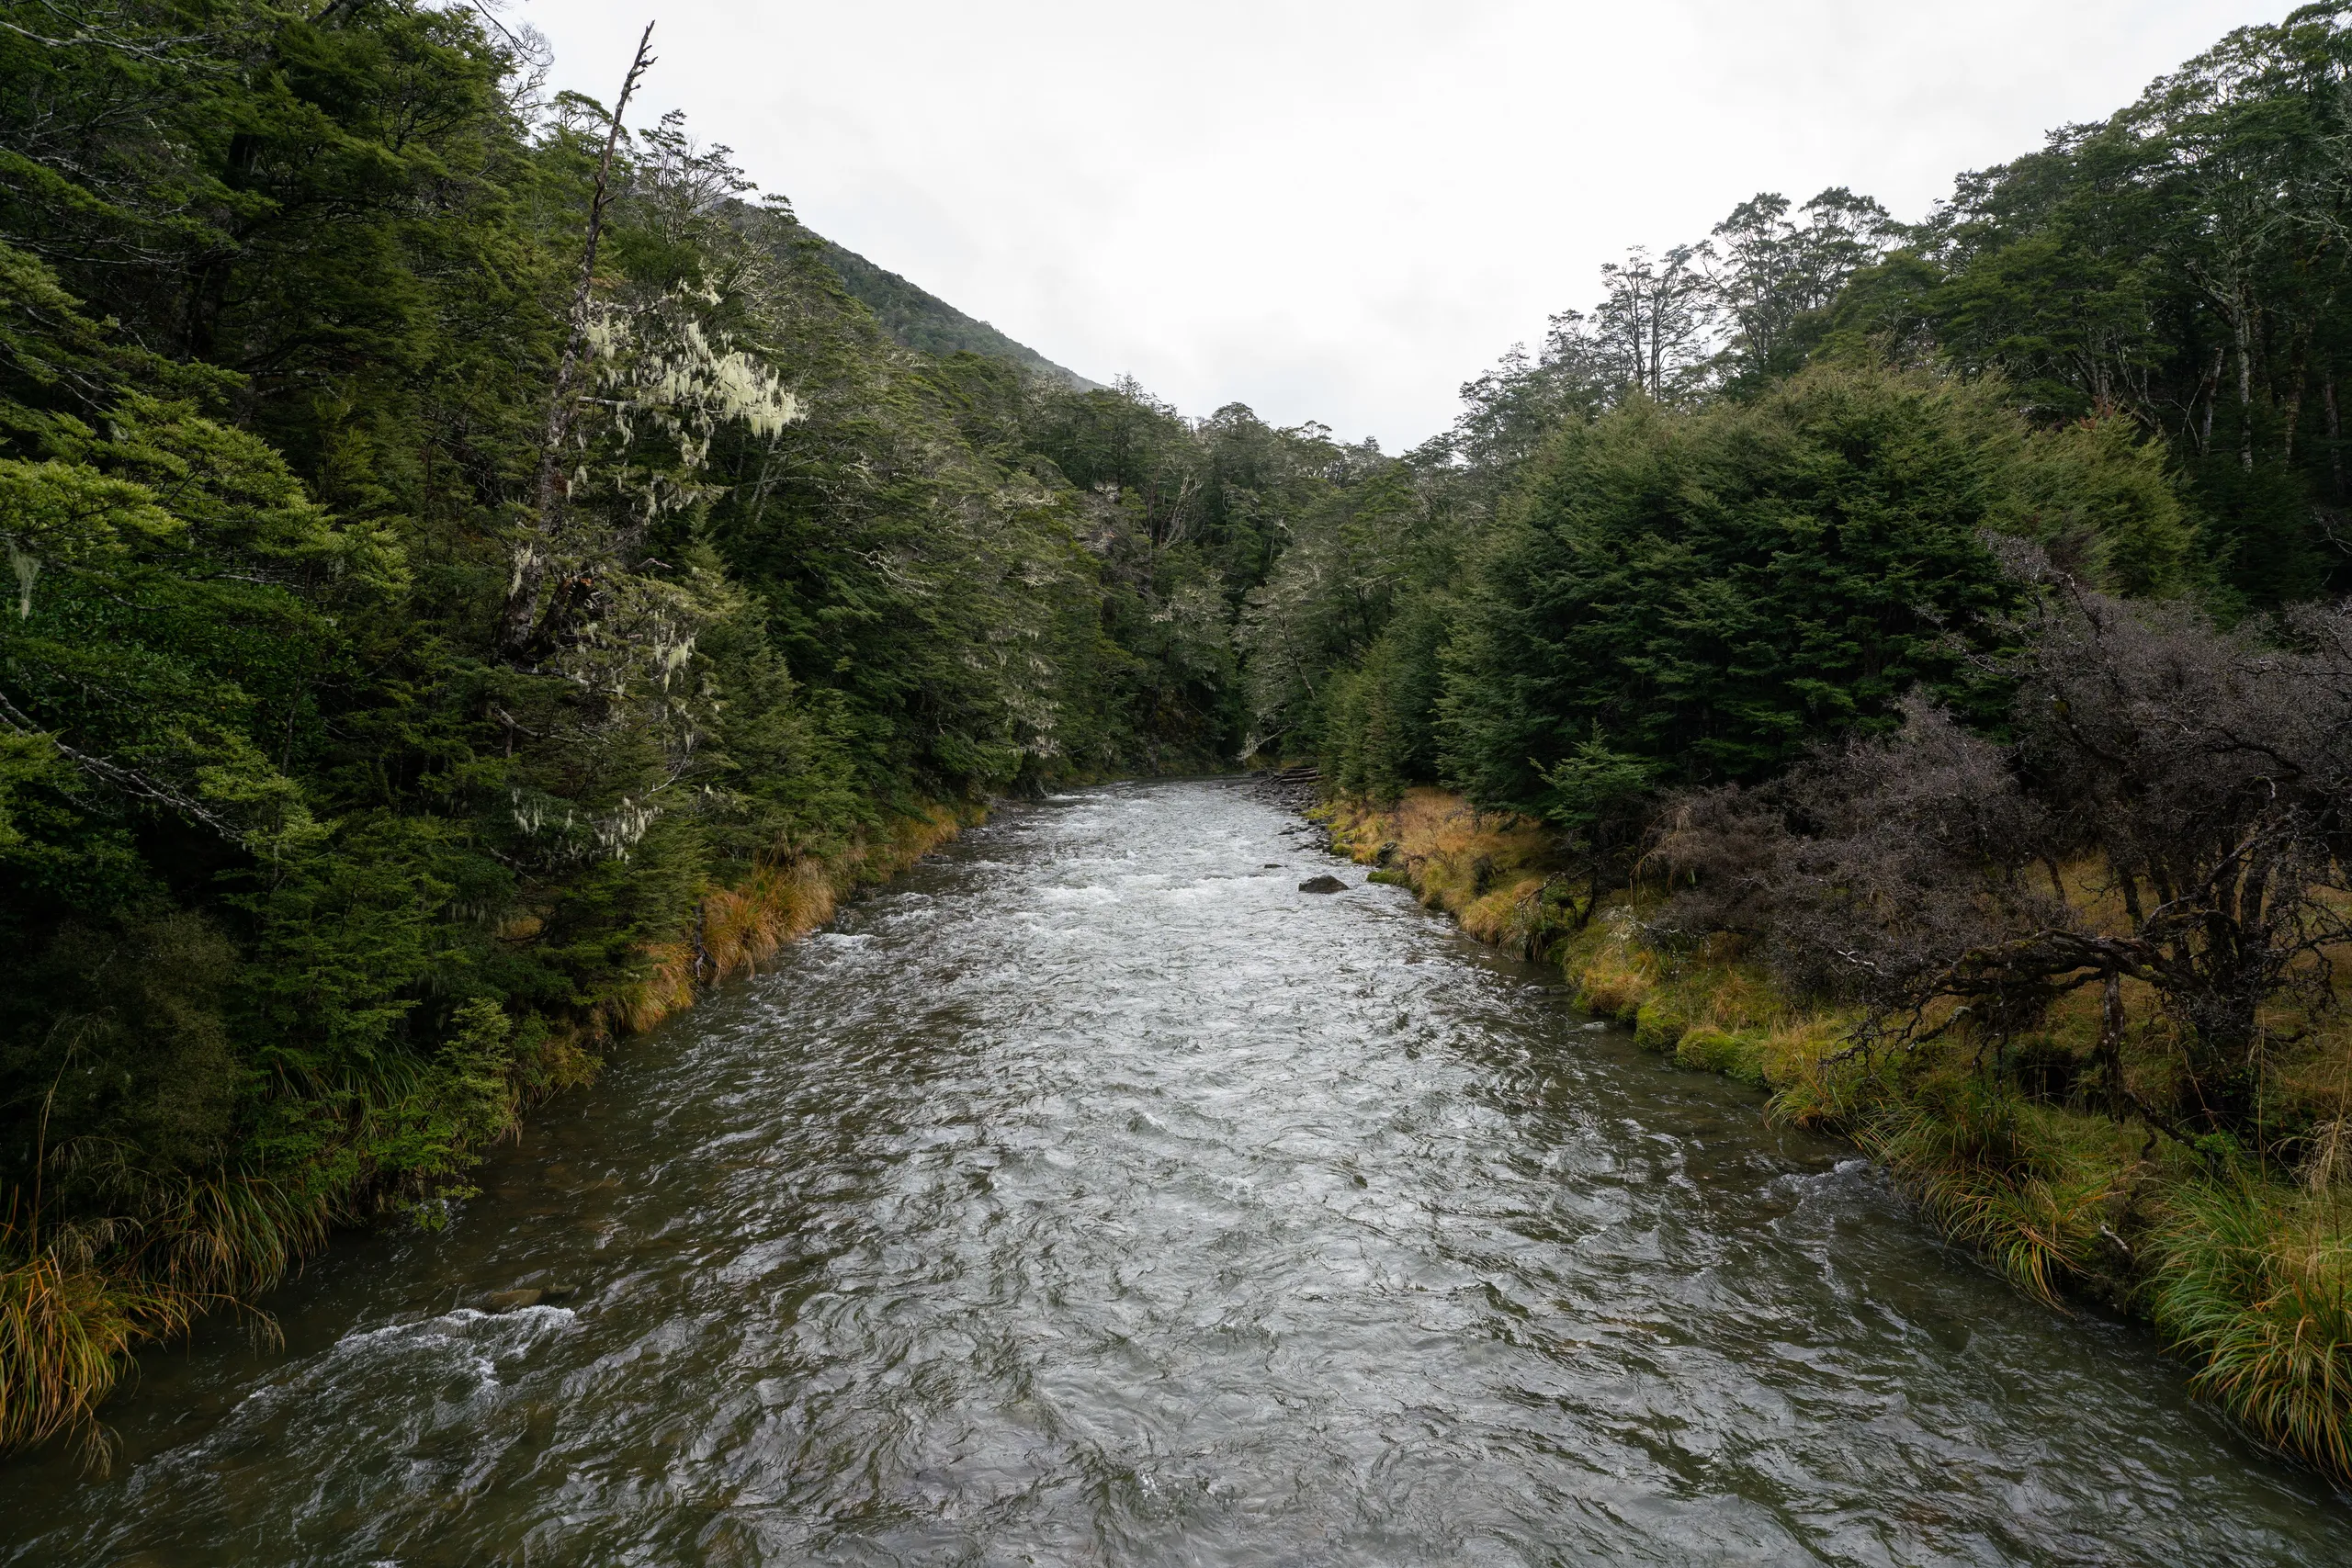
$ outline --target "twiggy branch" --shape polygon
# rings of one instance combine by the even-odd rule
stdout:
[[[4,694],[0,694],[0,724],[22,737],[44,736],[54,749],[80,770],[133,796],[169,807],[198,822],[227,841],[241,848],[248,847],[246,832],[179,790],[102,757],[78,750],[37,726]]]

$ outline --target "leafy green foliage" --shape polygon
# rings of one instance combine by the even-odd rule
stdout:
[[[1944,637],[2000,604],[2006,592],[1999,565],[1977,536],[1998,508],[2026,438],[1993,389],[1833,371],[1803,377],[1751,403],[1680,419],[1641,400],[1561,436],[1531,481],[1519,513],[1497,534],[1451,655],[1449,764],[1488,804],[1577,811],[1545,778],[1594,744],[1653,768],[1660,782],[1752,778],[1784,766],[1821,736],[1881,722],[1916,682],[1952,683],[1959,671]]]
[[[2346,495],[2337,398],[2347,354],[2344,146],[2352,41],[2339,6],[2302,6],[2279,24],[2239,28],[2106,121],[2055,132],[2046,151],[1962,179],[1954,199],[1912,237],[1916,256],[1836,308],[1848,332],[1909,331],[1964,368],[2001,370],[2041,421],[2120,417],[2164,441],[2206,524],[2199,532],[2202,564],[2224,601],[2262,607],[2344,589],[2352,580],[2341,545]]]

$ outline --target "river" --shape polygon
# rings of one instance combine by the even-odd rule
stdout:
[[[1504,959],[1316,849],[1296,820],[1227,782],[1117,786],[1014,807],[684,1017],[618,1048],[599,1085],[543,1108],[447,1230],[347,1239],[270,1300],[284,1343],[259,1348],[226,1323],[144,1359],[139,1384],[107,1406],[122,1455],[102,1482],[50,1453],[0,1473],[0,1561],[29,1564],[636,1564],[2318,1563],[2352,1562],[2352,1513],[2312,1474],[2268,1458],[2183,1393],[2184,1372],[2134,1326],[2040,1308],[1948,1247],[1840,1145],[1767,1125],[1756,1093],[1665,1064],[1573,1011],[1548,972]],[[562,1303],[485,1313],[489,1290],[571,1285]],[[1338,870],[1350,892],[1302,894],[1303,877]]]

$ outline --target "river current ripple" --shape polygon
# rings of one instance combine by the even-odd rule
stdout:
[[[2268,1459],[2182,1394],[2183,1372],[2134,1327],[2040,1309],[1948,1247],[1841,1146],[1766,1125],[1756,1094],[1652,1059],[1572,1010],[1547,974],[1476,947],[1439,918],[1313,849],[1295,820],[1225,781],[1118,786],[1015,807],[691,1014],[621,1048],[600,1085],[543,1110],[446,1231],[348,1241],[272,1299],[285,1344],[256,1348],[225,1325],[146,1359],[140,1386],[108,1407],[124,1451],[110,1479],[81,1482],[64,1456],[41,1456],[0,1478],[0,1561],[98,1564],[2322,1563],[2352,1561],[2352,1515],[2312,1475]],[[487,1314],[484,1291],[576,1283],[564,1303]],[[1329,870],[1354,886],[1319,897],[1296,884]]]

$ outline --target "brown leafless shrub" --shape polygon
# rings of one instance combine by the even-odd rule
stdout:
[[[2352,798],[2352,605],[2305,607],[2277,626],[2256,625],[2224,633],[2190,606],[2128,604],[2061,583],[2039,604],[2012,667],[2019,681],[2016,714],[2030,789],[2052,805],[2063,843],[2105,866],[2124,919],[2092,937],[2033,934],[2000,951],[1962,956],[1963,964],[1984,970],[2039,966],[2141,979],[2154,987],[2188,1041],[2185,1113],[2196,1125],[2240,1128],[2253,1115],[2262,1008],[2290,992],[2315,1010],[2333,1003],[2328,950],[2352,937],[2346,862]]]
[[[1737,930],[1757,932],[1768,960],[1793,989],[1864,1002],[1879,1027],[1917,1030],[1953,956],[2066,919],[2050,882],[2025,875],[2049,851],[2050,818],[2020,787],[2011,754],[1960,728],[1943,709],[1914,697],[1897,734],[1823,752],[1780,782],[1755,791],[1719,790],[1685,797],[1670,807],[1654,855],[1679,885],[1658,924],[1671,931]],[[2012,984],[1970,998],[1975,1021],[2004,1034],[2032,1021],[2049,1004],[2048,987]]]
[[[1679,888],[1659,923],[1667,931],[1750,931],[1790,984],[1864,1004],[1863,1048],[1960,1030],[1999,1043],[2036,1024],[2061,994],[2093,986],[2104,994],[2098,1054],[2109,1104],[2182,1134],[2245,1129],[2255,1117],[2263,1008],[2293,994],[2314,1010],[2332,1003],[2329,949],[2352,939],[2352,606],[2306,608],[2277,623],[2224,632],[2188,605],[2124,604],[2043,572],[2045,592],[2014,627],[2013,649],[1986,671],[2015,682],[2014,741],[2005,747],[1969,733],[1925,701],[1909,704],[1900,733],[1824,754],[1768,788],[1684,795],[1664,816],[1652,855]],[[2177,1104],[2142,1106],[2125,1092],[2120,1064],[2125,977],[2152,987],[2185,1043]],[[2095,911],[2070,905],[2059,880],[2061,861],[2103,867]]]

